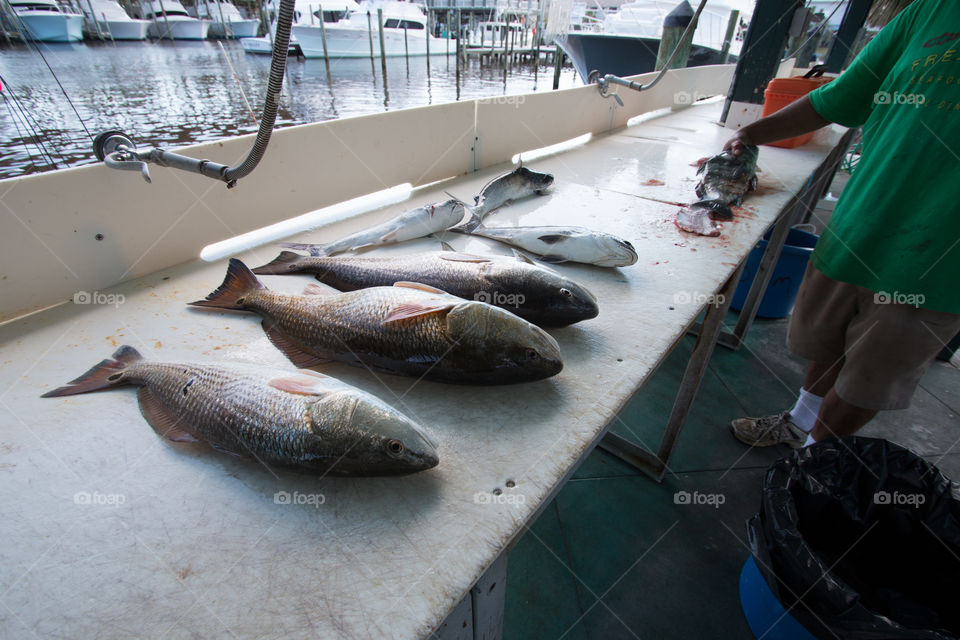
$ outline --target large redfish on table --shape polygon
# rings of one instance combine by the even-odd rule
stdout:
[[[159,434],[172,441],[205,441],[218,450],[255,459],[269,466],[276,465],[309,472],[351,476],[401,475],[436,467],[438,460],[435,445],[417,424],[376,397],[329,376],[306,370],[283,370],[242,363],[201,364],[145,361],[133,347],[125,346],[72,382],[47,393],[42,397],[68,396],[130,385],[139,386],[138,397],[142,415]]]
[[[296,365],[309,368],[330,359],[387,373],[417,377],[443,382],[473,384],[506,384],[544,379],[560,372],[562,365],[558,343],[540,328],[503,309],[482,302],[468,301],[420,283],[401,282],[389,287],[375,287],[326,295],[300,295],[279,293],[267,289],[241,261],[232,258],[223,285],[205,299],[190,304],[197,306],[252,311],[264,317],[262,325],[270,340]]]

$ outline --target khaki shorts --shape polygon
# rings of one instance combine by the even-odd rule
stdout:
[[[881,295],[863,287],[833,280],[811,265],[807,267],[790,321],[787,343],[791,351],[803,358],[825,364],[843,363],[833,390],[846,402],[865,409],[886,410],[907,408],[917,385],[937,353],[960,331],[960,315],[920,308],[907,304],[891,303]]]

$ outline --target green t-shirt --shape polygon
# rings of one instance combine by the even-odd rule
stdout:
[[[943,311],[960,314],[960,3],[955,0],[917,0],[892,21],[864,49],[841,76],[809,94],[813,106],[822,117],[848,127],[863,126],[862,155],[813,254],[813,264],[831,278],[888,294],[892,300]]]

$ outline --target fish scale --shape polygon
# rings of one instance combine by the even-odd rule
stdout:
[[[312,367],[330,359],[387,373],[422,377],[443,382],[481,384],[504,384],[539,380],[560,373],[562,365],[558,343],[542,329],[498,307],[475,301],[466,301],[424,284],[404,282],[391,287],[376,287],[328,295],[290,295],[269,291],[240,260],[231,259],[223,284],[203,300],[190,303],[195,306],[254,311],[265,318],[262,325],[270,340],[297,366]]]
[[[127,385],[140,386],[138,394],[141,410],[148,423],[162,436],[177,441],[203,440],[219,450],[251,458],[266,464],[293,467],[304,471],[340,475],[399,475],[427,469],[437,464],[436,445],[408,418],[375,397],[331,377],[311,371],[287,371],[250,364],[234,363],[208,365],[144,361],[134,348],[125,346],[72,382],[43,395],[47,398],[74,395]]]
[[[232,450],[254,443],[258,446],[254,453],[258,455],[299,455],[303,450],[303,436],[312,433],[308,415],[307,396],[292,396],[264,384],[263,374],[211,365],[204,366],[146,362],[140,361],[130,366],[124,374],[132,383],[142,383],[187,423],[203,430],[198,436],[216,446]],[[191,384],[183,394],[184,386],[192,380]]]
[[[423,292],[398,288],[374,288],[339,294],[335,299],[324,296],[294,296],[263,290],[257,291],[247,296],[246,305],[251,309],[263,312],[274,321],[281,330],[301,343],[310,345],[314,351],[366,350],[375,348],[380,354],[397,357],[414,351],[425,356],[441,357],[447,348],[446,324],[442,316],[436,314],[424,317],[387,323],[383,322],[397,306],[406,302],[447,301],[436,296],[425,298]],[[361,317],[367,322],[357,322]]]
[[[320,281],[341,291],[391,285],[401,281],[417,281],[467,300],[483,300],[541,326],[564,326],[598,316],[599,310],[596,297],[581,285],[558,273],[519,256],[482,256],[448,250],[397,256],[354,256],[316,257],[284,252],[271,262],[253,270],[255,274],[272,275],[311,273]]]

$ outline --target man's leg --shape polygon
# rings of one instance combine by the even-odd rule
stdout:
[[[829,437],[851,435],[868,423],[879,412],[874,409],[865,409],[851,404],[841,399],[834,390],[830,390],[824,399],[816,424],[811,434],[814,441],[820,441]]]
[[[811,362],[809,363],[802,388],[811,393],[822,398],[826,398],[829,392],[832,390],[843,364],[842,359],[833,363]]]

